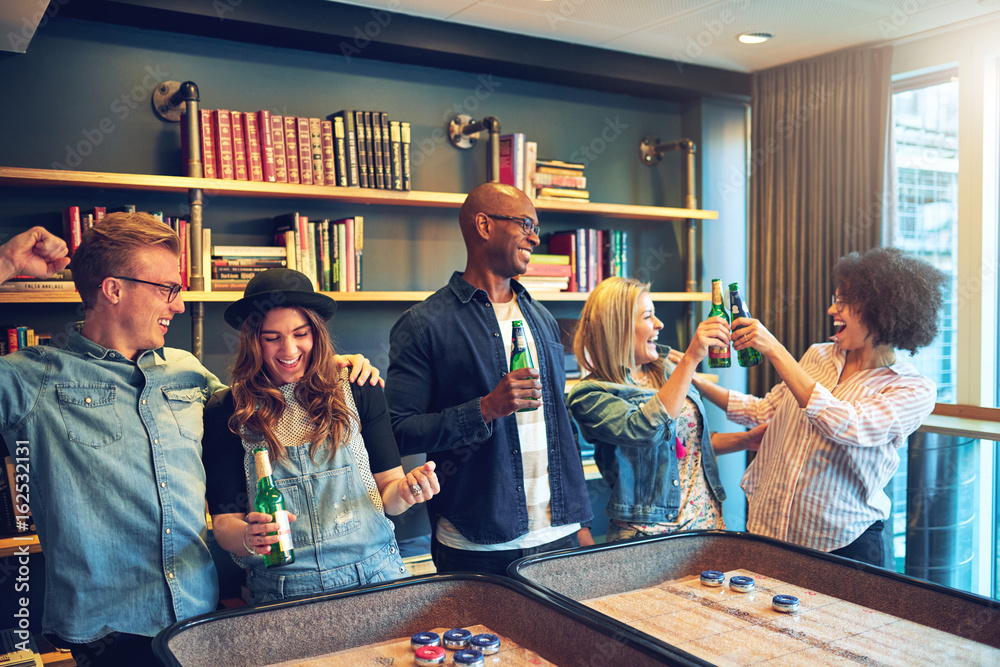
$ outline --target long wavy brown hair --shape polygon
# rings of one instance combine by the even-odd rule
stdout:
[[[588,372],[590,378],[621,384],[635,384],[625,371],[632,366],[635,356],[635,321],[639,296],[650,291],[650,285],[632,278],[610,277],[601,282],[588,297],[581,314],[574,338],[574,351],[581,367]],[[655,389],[664,383],[664,358],[660,357],[654,361],[643,365],[642,370]]]
[[[312,330],[313,344],[308,365],[303,376],[296,385],[294,395],[307,412],[310,424],[304,442],[310,442],[310,457],[314,460],[322,447],[331,458],[346,435],[355,416],[348,409],[340,379],[340,369],[334,361],[335,352],[331,338],[323,320],[314,311],[304,308],[296,308],[307,320]],[[229,420],[229,428],[234,434],[241,435],[241,427],[246,427],[248,440],[257,437],[266,443],[272,460],[287,458],[286,444],[281,443],[276,436],[274,430],[284,412],[286,405],[283,395],[271,380],[266,372],[260,338],[264,317],[247,318],[240,330],[240,342],[232,373],[231,389],[236,410]],[[304,443],[288,443],[289,447]]]

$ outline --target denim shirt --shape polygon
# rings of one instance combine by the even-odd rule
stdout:
[[[209,396],[223,385],[188,352],[167,348],[142,352],[136,363],[72,331],[65,349],[31,347],[0,358],[0,430],[11,449],[28,450],[30,507],[45,554],[46,581],[42,629],[70,642],[86,643],[114,631],[151,636],[178,620],[214,610],[218,600],[217,574],[206,543],[205,476],[201,461],[202,409]]]
[[[441,478],[441,492],[427,503],[432,525],[443,515],[470,541],[481,544],[496,544],[513,540],[529,531],[516,419],[513,414],[485,424],[479,400],[494,390],[510,367],[494,309],[486,292],[472,286],[456,271],[446,287],[409,309],[392,328],[386,393],[395,436],[402,455],[426,452],[437,464],[436,474]],[[565,384],[564,354],[556,321],[544,307],[533,300],[524,288],[515,281],[511,282],[521,310],[536,341],[547,437],[552,526],[590,521],[592,514],[579,454],[562,398]]]
[[[572,389],[568,398],[569,407],[585,438],[595,445],[595,460],[612,492],[605,513],[612,519],[645,523],[674,521],[678,515],[681,493],[675,441],[676,433],[676,420],[671,419],[654,389],[585,379]],[[725,500],[725,494],[719,476],[717,460],[711,442],[704,406],[696,389],[692,385],[686,394],[699,410],[704,428],[701,442],[702,464],[709,489],[718,501]]]

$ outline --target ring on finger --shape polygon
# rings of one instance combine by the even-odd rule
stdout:
[[[416,496],[422,494],[423,489],[421,485],[416,483],[410,485],[410,490],[412,495]]]

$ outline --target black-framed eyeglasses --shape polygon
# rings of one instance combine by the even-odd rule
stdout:
[[[539,225],[531,218],[526,216],[524,217],[505,215],[495,214],[483,214],[489,217],[496,219],[512,221],[518,223],[526,234],[538,234],[540,229]]]
[[[838,314],[842,312],[843,308],[847,305],[847,302],[842,298],[836,295],[832,295],[832,304]]]
[[[166,291],[167,303],[172,302],[177,296],[183,287],[178,284],[161,284],[124,276],[113,276],[114,278],[131,282],[140,283],[154,286]]]

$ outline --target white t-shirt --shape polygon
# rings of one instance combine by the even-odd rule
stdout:
[[[544,418],[545,404],[562,398],[542,396],[542,405],[537,410],[526,412],[515,412],[524,479],[523,485],[528,513],[528,532],[508,542],[497,544],[478,544],[467,540],[445,517],[439,517],[436,532],[438,541],[446,546],[458,549],[482,551],[494,551],[532,548],[560,539],[579,530],[579,523],[555,527],[551,525],[551,496],[548,473],[547,439]],[[510,302],[493,304],[502,338],[506,346],[506,356],[509,360],[512,346],[513,321],[521,319],[531,357],[537,367],[538,354],[533,336],[514,296]]]

